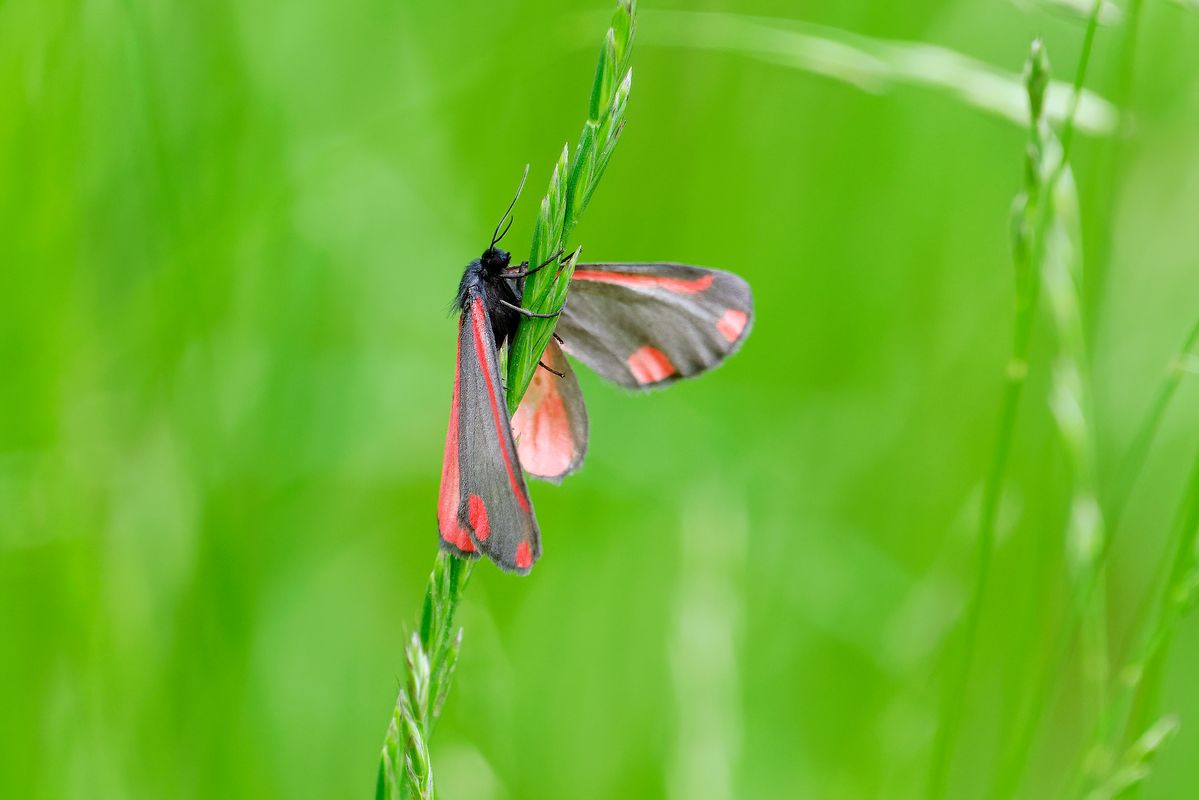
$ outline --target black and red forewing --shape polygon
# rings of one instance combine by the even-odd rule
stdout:
[[[443,547],[457,554],[473,558],[481,551],[506,570],[527,573],[540,555],[539,531],[517,455],[499,372],[497,350],[487,307],[481,291],[473,288],[464,295],[459,326],[457,368],[439,500],[438,523]]]
[[[628,264],[579,264],[573,275],[566,306],[556,328],[566,351],[609,380],[632,389],[661,387],[711,369],[737,350],[752,326],[753,306],[751,289],[741,277],[727,272],[673,263],[632,263]]]
[[[520,460],[524,470],[536,477],[557,482],[580,467],[586,450],[588,435],[588,421],[585,404],[578,382],[568,360],[557,343],[552,339],[540,360],[548,369],[539,367],[532,378],[528,389],[512,419],[512,427]]]

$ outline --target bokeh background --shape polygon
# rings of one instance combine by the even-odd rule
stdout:
[[[525,252],[537,201],[562,144],[578,136],[609,5],[605,0],[348,0],[171,2],[167,0],[0,0],[0,796],[14,798],[348,798],[369,796],[411,629],[436,547],[435,504],[452,378],[455,325],[447,313],[463,265],[481,251],[526,162],[531,180],[508,242]],[[463,605],[464,653],[432,754],[444,798],[850,798],[918,796],[924,783],[953,630],[970,590],[980,489],[991,454],[1014,308],[1009,212],[1023,179],[1024,128],[951,90],[967,81],[951,60],[930,80],[862,80],[853,67],[816,69],[761,39],[722,49],[662,10],[723,11],[801,21],[836,63],[843,34],[940,46],[1018,76],[1033,35],[1044,35],[1057,78],[1072,77],[1085,26],[1037,1],[643,2],[627,131],[577,235],[586,259],[675,259],[738,271],[756,289],[757,325],[742,352],[714,374],[659,394],[632,397],[580,371],[593,425],[586,468],[560,486],[533,486],[546,554],[529,579],[477,568]],[[1199,15],[1175,2],[1144,0],[1131,83],[1122,90],[1126,21],[1099,29],[1088,87],[1133,111],[1127,137],[1083,129],[1072,152],[1080,193],[1102,486],[1108,482],[1199,307]],[[1052,337],[1041,319],[1000,516],[999,542],[951,785],[954,797],[984,795],[1019,700],[1030,693],[1070,601],[1063,551],[1072,477],[1047,405]],[[1111,557],[1107,612],[1114,663],[1138,631],[1199,433],[1196,387],[1184,383],[1134,493]],[[1193,796],[1199,745],[1199,629],[1184,624],[1168,662],[1161,709],[1179,712],[1182,730],[1155,762],[1145,797]],[[1039,726],[1026,793],[1060,792],[1092,722],[1072,657]]]

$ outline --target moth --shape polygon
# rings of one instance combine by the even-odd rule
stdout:
[[[531,268],[527,262],[512,266],[510,254],[497,246],[509,227],[515,198],[496,228],[488,248],[465,268],[455,301],[459,322],[455,378],[438,503],[438,523],[441,546],[460,557],[477,558],[481,552],[503,569],[526,575],[541,554],[540,533],[523,473],[555,482],[580,467],[588,444],[588,418],[581,390],[565,352],[614,383],[633,390],[661,388],[711,369],[739,348],[753,326],[752,290],[742,278],[728,272],[674,263],[578,263],[571,279],[565,306],[554,314],[536,315],[520,306],[526,277],[557,262],[558,256]],[[522,315],[557,317],[556,329],[518,410],[509,418],[499,367],[499,349],[513,340]]]

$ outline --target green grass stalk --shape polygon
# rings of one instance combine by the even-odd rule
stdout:
[[[999,507],[1014,437],[1020,402],[1027,375],[1031,336],[1039,295],[1039,266],[1043,261],[1048,229],[1052,219],[1052,192],[1066,169],[1074,134],[1074,123],[1094,43],[1101,3],[1096,0],[1089,17],[1073,86],[1071,105],[1062,129],[1060,158],[1046,181],[1043,177],[1044,92],[1048,82],[1048,66],[1040,41],[1034,42],[1025,78],[1030,102],[1030,142],[1026,189],[1017,220],[1016,275],[1016,306],[1012,351],[1005,377],[995,450],[984,486],[978,528],[975,576],[962,627],[961,650],[947,682],[934,741],[926,796],[936,799],[947,795],[949,766],[957,743],[966,704],[967,687],[976,649],[983,602],[988,587]]]
[[[1186,373],[1183,365],[1199,341],[1199,318],[1193,324],[1162,380],[1146,413],[1118,469],[1107,495],[1104,512],[1108,530],[1097,558],[1097,566],[1077,588],[1076,602],[1071,605],[1068,618],[1060,628],[1053,647],[1030,700],[1021,712],[1016,736],[1001,764],[1000,778],[991,797],[1006,797],[1018,795],[1040,722],[1061,678],[1082,622],[1082,613],[1089,605],[1093,594],[1121,524],[1128,499],[1138,479],[1166,412]],[[1097,722],[1093,739],[1102,741],[1111,724],[1111,710]]]
[[[1150,723],[1155,712],[1165,661],[1178,621],[1195,603],[1199,581],[1195,550],[1199,535],[1199,456],[1197,452],[1175,516],[1171,545],[1159,569],[1161,577],[1153,582],[1154,610],[1146,621],[1133,657],[1120,672],[1114,699],[1105,715],[1095,725],[1088,745],[1080,755],[1069,794],[1073,796],[1104,797],[1113,795],[1111,788],[1116,785],[1126,795],[1135,793],[1138,785],[1148,776],[1148,762],[1168,739],[1172,726],[1168,717]]]
[[[1199,538],[1199,453],[1196,454],[1180,505],[1174,545],[1168,557],[1168,579],[1164,582],[1146,634],[1140,657],[1127,668],[1126,674],[1144,676],[1136,685],[1131,717],[1125,731],[1125,742],[1133,741],[1147,726],[1149,717],[1153,715],[1160,686],[1165,658],[1173,639],[1177,622],[1193,604],[1196,597],[1196,545]]]
[[[413,633],[406,649],[406,680],[400,691],[385,739],[377,777],[376,800],[429,800],[434,797],[433,775],[428,743],[450,687],[460,650],[463,629],[454,629],[454,620],[458,605],[474,564],[439,550],[426,590],[418,632]]]
[[[418,632],[413,633],[405,651],[406,679],[400,691],[384,742],[376,781],[376,800],[433,800],[436,794],[428,743],[449,691],[464,631],[454,627],[455,615],[474,564],[439,550],[427,585]],[[635,0],[619,0],[601,49],[586,122],[572,157],[568,144],[554,167],[547,195],[543,198],[533,234],[529,263],[535,265],[558,259],[606,169],[622,129],[632,76],[629,62],[635,27]],[[555,320],[523,317],[507,354],[507,402],[512,411],[518,407],[553,331]],[[537,314],[561,309],[581,247],[576,248],[563,265],[534,272],[525,282],[524,307]]]
[[[533,233],[529,264],[539,266],[565,251],[575,227],[593,195],[607,167],[622,130],[632,78],[630,60],[635,31],[636,0],[619,0],[600,52],[586,120],[574,151],[566,144],[552,173],[548,190],[542,201]],[[553,333],[556,321],[551,319],[524,318],[509,348],[507,368],[507,398],[510,410],[515,412],[538,366],[538,362]],[[527,278],[522,303],[529,311],[540,314],[556,313],[562,308],[580,249],[576,247],[561,269],[542,269]]]
[[[1141,472],[1166,411],[1187,372],[1186,362],[1199,342],[1199,319],[1196,319],[1160,385],[1147,415],[1138,430],[1123,462],[1112,489],[1112,506],[1110,517],[1114,528],[1125,508],[1129,497]]]
[[[1096,228],[1100,231],[1089,270],[1090,295],[1094,308],[1100,305],[1107,283],[1112,245],[1111,234],[1117,197],[1126,172],[1131,139],[1131,116],[1130,109],[1135,71],[1135,56],[1140,30],[1144,0],[1130,0],[1125,18],[1119,71],[1113,91],[1112,100],[1118,110],[1118,119],[1115,134],[1111,140],[1109,174],[1094,204],[1098,209]],[[1090,320],[1093,326],[1099,314],[1091,314]]]
[[[1023,721],[1001,773],[1011,791],[1018,786],[1025,769],[1039,722],[1066,664],[1081,620],[1077,612],[1089,606],[1094,584],[1083,585],[1078,594],[1079,603],[1072,604],[1069,616],[1059,633],[1029,707],[1021,716]],[[1165,412],[1181,381],[1183,370],[1171,369],[1164,378],[1151,405],[1118,469],[1108,491],[1104,509],[1108,529],[1098,561],[1100,568],[1104,565],[1130,495],[1140,474]],[[1119,129],[1113,141],[1114,183],[1118,180],[1127,148],[1128,111],[1143,0],[1133,0],[1129,5],[1124,31],[1120,74],[1114,98],[1121,111]],[[1092,295],[1100,296],[1105,278],[1105,266],[1110,246],[1102,236],[1094,268],[1089,270]],[[1199,320],[1197,320],[1179,351],[1179,361],[1191,352],[1199,338]],[[1103,193],[1109,220],[1116,193],[1114,186]]]
[[[977,536],[977,556],[974,581],[962,628],[961,650],[947,684],[934,744],[927,795],[930,799],[946,796],[949,766],[963,717],[964,701],[978,636],[982,605],[989,580],[999,505],[1014,437],[1020,402],[1027,377],[1032,329],[1041,286],[1034,267],[1036,248],[1027,234],[1035,230],[1037,211],[1042,201],[1043,93],[1048,77],[1048,66],[1041,43],[1036,41],[1027,65],[1026,82],[1030,99],[1031,117],[1026,188],[1017,208],[1015,244],[1016,304],[1012,347],[1004,381],[996,444],[984,487]]]
[[[1199,542],[1199,452],[1197,452],[1175,516],[1171,546],[1165,555],[1159,571],[1163,579],[1154,582],[1156,597],[1152,612],[1146,621],[1134,658],[1123,668],[1113,712],[1107,719],[1108,724],[1100,729],[1095,746],[1103,753],[1122,751],[1131,747],[1154,726],[1166,661],[1180,619],[1195,605],[1199,589],[1199,571],[1196,564],[1196,547]]]

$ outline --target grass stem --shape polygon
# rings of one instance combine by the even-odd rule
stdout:
[[[991,797],[1009,797],[1017,794],[1025,773],[1037,730],[1061,677],[1083,620],[1083,610],[1090,606],[1094,591],[1102,574],[1098,568],[1078,587],[1066,620],[1059,630],[1030,700],[1018,716],[1017,733],[1001,764],[1000,778]],[[1171,401],[1178,389],[1185,372],[1180,366],[1199,343],[1199,319],[1196,319],[1163,378],[1145,415],[1117,471],[1117,475],[1108,492],[1104,512],[1108,531],[1097,558],[1098,567],[1104,567],[1121,524],[1126,506]],[[1105,736],[1110,724],[1102,716],[1096,726],[1089,749]]]
[[[1035,41],[1029,63],[1027,86],[1030,98],[1031,166],[1022,213],[1028,239],[1016,247],[1016,307],[1012,351],[1003,388],[996,446],[984,487],[977,536],[977,554],[973,584],[962,627],[960,652],[947,682],[934,741],[926,796],[935,799],[945,797],[948,786],[948,773],[965,712],[968,682],[976,651],[982,608],[989,582],[1000,498],[1003,492],[1021,398],[1027,375],[1031,337],[1039,293],[1039,267],[1044,257],[1046,234],[1053,217],[1053,191],[1067,167],[1074,134],[1074,123],[1098,25],[1101,1],[1095,0],[1089,17],[1074,82],[1070,108],[1063,125],[1060,157],[1047,181],[1042,182],[1041,166],[1044,86],[1048,83],[1048,69],[1040,43]]]
[[[377,777],[376,800],[433,800],[435,790],[428,742],[449,691],[462,639],[462,628],[454,629],[455,613],[474,564],[439,550],[427,585],[418,632],[413,634],[405,651],[407,671],[384,742]],[[562,251],[607,166],[624,123],[624,114],[631,84],[630,56],[635,26],[635,0],[619,0],[602,46],[590,100],[588,118],[572,158],[569,146],[565,147],[552,173],[549,192],[542,201],[532,240],[530,264],[545,264]],[[507,354],[508,406],[516,410],[553,331],[555,320],[523,317]],[[524,307],[539,314],[558,310],[565,300],[571,274],[580,252],[577,248],[559,269],[543,269],[530,276],[525,284]]]

